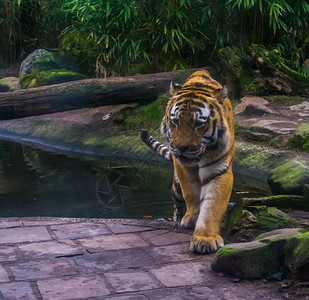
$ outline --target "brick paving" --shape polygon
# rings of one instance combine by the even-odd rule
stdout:
[[[202,256],[190,253],[189,248],[191,232],[177,227],[173,222],[144,220],[108,219],[31,218],[0,219],[0,300],[86,300],[113,299],[117,300],[162,299],[207,299],[211,300],[224,299],[283,299],[278,292],[278,284],[261,281],[240,281],[228,276],[214,273],[210,266],[213,255]]]

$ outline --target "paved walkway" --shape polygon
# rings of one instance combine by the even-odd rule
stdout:
[[[282,299],[277,290],[279,286],[275,283],[265,283],[261,281],[239,281],[227,276],[212,272],[210,266],[213,255],[202,256],[191,254],[188,249],[191,234],[176,227],[173,222],[141,220],[111,220],[40,218],[17,218],[13,219],[0,219],[0,300],[17,299],[42,299],[46,300],[69,299],[122,299],[209,299],[213,300],[222,299]]]

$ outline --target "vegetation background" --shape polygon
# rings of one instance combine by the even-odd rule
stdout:
[[[172,70],[191,67],[198,67],[217,63],[218,50],[225,47],[237,47],[245,56],[251,44],[260,44],[271,50],[275,49],[282,56],[293,63],[295,70],[309,77],[309,43],[309,4],[307,0],[134,0],[1,0],[0,21],[0,67],[4,67],[20,60],[37,48],[44,48],[54,51],[60,57],[70,57],[70,63],[76,70],[99,77]]]

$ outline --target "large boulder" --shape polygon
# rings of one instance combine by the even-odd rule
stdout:
[[[21,64],[19,76],[19,84],[22,89],[55,84],[72,81],[79,80],[87,78],[85,75],[64,69],[60,69],[56,62],[54,57],[52,53],[44,49],[38,49],[26,57],[24,61]]]
[[[214,271],[228,273],[241,278],[251,279],[268,277],[278,273],[282,273],[286,271],[285,260],[285,246],[291,237],[300,233],[301,229],[297,228],[284,229],[272,231],[257,237],[255,241],[250,242],[229,244],[219,249],[214,258],[214,260],[211,266]]]
[[[29,74],[38,73],[42,71],[46,71],[54,69],[57,69],[57,65],[55,61],[55,59],[52,53],[44,49],[37,49],[26,57],[22,62],[20,67],[19,78],[21,82],[25,76]]]
[[[309,182],[309,168],[296,160],[292,160],[272,170],[267,179],[272,192],[276,195],[282,194],[286,194],[303,195],[304,193],[304,185]]]
[[[246,96],[242,98],[241,99],[241,103],[237,105],[234,109],[234,114],[237,115],[242,114],[246,116],[256,115],[273,114],[274,112],[268,107],[269,103],[267,100],[261,97],[251,96]]]
[[[309,281],[309,232],[304,233],[300,233],[290,238],[287,243],[285,247],[285,263],[288,267],[292,273],[297,274],[299,278],[304,281]]]

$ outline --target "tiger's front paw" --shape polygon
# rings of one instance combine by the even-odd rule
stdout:
[[[213,237],[198,235],[193,235],[193,236],[190,243],[190,250],[193,252],[201,254],[207,254],[216,252],[218,249],[224,245],[224,241],[220,235],[217,235]]]
[[[194,229],[195,227],[195,226],[197,219],[198,216],[193,216],[190,214],[186,213],[183,217],[181,221],[181,226],[188,229]]]

